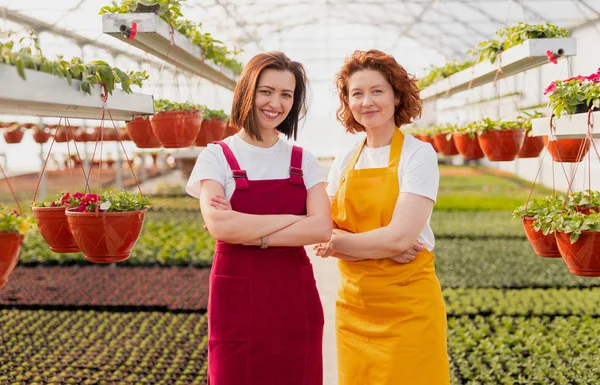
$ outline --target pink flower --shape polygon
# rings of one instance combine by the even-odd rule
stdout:
[[[67,192],[61,199],[61,204],[65,204],[70,198],[70,193]]]
[[[12,210],[12,213],[17,216],[20,216],[18,212],[16,210]]]
[[[78,199],[78,200],[83,198],[84,196],[84,194],[80,192],[78,192],[73,194],[73,198]]]
[[[544,94],[545,95],[551,92],[555,92],[556,90],[556,81],[554,81],[545,89]]]
[[[51,207],[56,207],[56,205],[57,207],[56,202],[52,202],[51,205]]]

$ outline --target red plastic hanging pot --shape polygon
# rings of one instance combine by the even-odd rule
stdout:
[[[223,139],[236,134],[239,130],[239,128],[232,124],[230,120],[227,120],[226,123],[225,133],[224,134],[222,139]]]
[[[526,236],[534,251],[538,255],[542,257],[553,258],[560,258],[561,256],[558,247],[555,235],[553,232],[545,236],[542,231],[537,231],[531,226],[535,219],[532,217],[522,217],[522,221]]]
[[[454,133],[453,137],[455,145],[459,153],[466,159],[480,159],[485,156],[481,148],[477,139],[477,133],[473,139],[467,134],[458,133]]]
[[[517,156],[517,158],[535,158],[539,156],[544,147],[544,141],[543,137],[539,136],[538,137],[528,136],[526,133],[523,144],[520,151]]]
[[[554,161],[568,163],[576,163],[582,161],[589,150],[590,144],[586,139],[566,139],[550,140],[546,137],[543,138],[545,144],[546,144],[548,151],[551,155]]]
[[[194,112],[184,111],[168,111],[161,112],[153,116],[151,123],[153,131],[160,141],[163,147],[168,148],[181,148],[190,147],[194,142],[200,129],[202,122],[202,113],[199,111]]]
[[[120,262],[128,259],[132,250],[140,236],[145,216],[146,210],[127,212],[100,212],[96,213],[78,212],[68,209],[66,214],[71,232],[75,241],[85,256],[86,260],[95,263],[111,263]]]
[[[481,148],[489,161],[510,161],[514,160],[520,151],[524,141],[525,133],[523,129],[519,129],[517,130],[488,130],[478,136],[478,140]]]
[[[433,137],[434,146],[438,152],[444,155],[449,156],[458,155],[459,153],[454,141],[454,139],[451,135],[450,139],[447,139],[447,134],[438,134]]]
[[[571,273],[579,276],[592,277],[600,277],[600,232],[594,231],[583,231],[576,243],[571,244],[570,239],[570,234],[557,231],[556,236],[557,242],[560,253],[563,259],[567,265]]]
[[[202,123],[201,128],[195,140],[195,146],[205,146],[209,143],[223,139],[227,126],[227,122],[222,120],[218,118],[212,118],[214,119],[204,120]]]
[[[40,233],[48,245],[51,251],[58,253],[71,253],[81,251],[75,242],[70,230],[69,224],[65,213],[66,207],[32,207],[33,214],[37,221],[37,225]]]
[[[51,136],[51,134],[50,132],[38,131],[34,131],[33,133],[33,137],[35,142],[41,144],[46,143]]]
[[[19,128],[19,129],[12,131],[8,131],[4,132],[4,137],[7,144],[15,144],[20,143],[24,135],[24,130]]]
[[[127,132],[131,138],[138,148],[158,148],[162,147],[161,143],[158,138],[154,133],[151,123],[150,117],[145,118],[141,116],[136,116],[133,121],[127,122],[126,126],[127,128]]]
[[[0,289],[4,287],[8,281],[8,279],[17,264],[23,240],[23,236],[13,232],[0,232]]]

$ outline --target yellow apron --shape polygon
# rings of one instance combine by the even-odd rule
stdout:
[[[367,260],[358,262],[339,261],[342,282],[336,302],[336,332],[338,359],[339,385],[446,385],[450,384],[446,339],[446,313],[440,285],[435,273],[433,253],[424,249],[409,264],[399,264],[390,259]],[[397,128],[392,139],[388,168],[354,169],[365,143],[363,142],[348,164],[340,181],[340,185],[332,202],[333,219],[339,228],[353,233],[366,232],[389,224],[399,195],[398,168],[405,135]]]

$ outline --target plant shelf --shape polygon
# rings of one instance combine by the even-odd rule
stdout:
[[[493,64],[488,61],[478,63],[471,67],[452,75],[421,90],[421,98],[425,101],[440,97],[447,97],[470,88],[493,82],[500,67],[502,70],[501,76],[506,77],[540,66],[549,62],[546,52],[550,50],[557,57],[575,56],[577,52],[576,38],[545,38],[543,39],[530,39],[517,46],[511,48],[502,53]]]
[[[221,67],[204,59],[204,53],[201,47],[192,43],[188,38],[176,31],[172,34],[175,45],[171,45],[171,27],[155,13],[132,13],[128,14],[103,14],[103,32],[164,60],[170,64],[183,70],[197,75],[231,90],[235,89],[237,77],[230,69]],[[134,21],[138,27],[134,40],[130,40],[127,36]]]
[[[26,79],[22,79],[19,75],[16,67],[7,65],[0,65],[0,114],[74,118],[96,120],[102,119],[104,105],[101,99],[102,89],[99,85],[92,88],[91,95],[85,93],[79,89],[80,84],[79,80],[73,80],[72,86],[68,84],[67,79],[58,76],[29,69],[25,70]],[[141,94],[128,94],[119,89],[114,89],[112,95],[108,96],[107,105],[114,120],[132,120],[135,115],[148,114],[154,114],[154,103],[153,96]],[[107,113],[104,119],[111,119]]]
[[[560,118],[554,118],[555,128],[554,136],[559,139],[568,139],[585,138],[588,131],[588,125],[587,121],[588,117],[588,113],[579,113],[577,114],[561,116]],[[545,136],[550,134],[550,119],[548,116],[547,118],[532,119],[532,136]],[[594,126],[591,132],[593,138],[600,139],[600,111],[592,112],[592,119]]]

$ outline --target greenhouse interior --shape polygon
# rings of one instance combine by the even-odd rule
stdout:
[[[600,0],[97,0],[0,0],[0,385],[46,384],[301,385],[599,385],[600,380]]]

